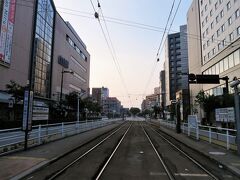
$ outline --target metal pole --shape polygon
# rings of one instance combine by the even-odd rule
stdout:
[[[78,97],[77,110],[77,121],[79,124],[79,98],[80,98],[78,93]]]
[[[64,71],[62,67],[61,78],[61,82],[60,95],[60,105],[62,101],[62,96],[63,82],[63,77]]]
[[[235,117],[236,125],[237,135],[236,140],[237,142],[236,141],[237,146],[238,154],[240,154],[240,111],[239,102],[238,87],[236,86],[234,86],[234,92],[235,108]]]
[[[229,90],[228,81],[229,80],[228,76],[225,77],[226,89],[226,94],[229,94]]]

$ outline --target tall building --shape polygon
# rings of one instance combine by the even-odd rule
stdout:
[[[109,96],[109,89],[105,87],[100,87],[102,88],[92,88],[92,99],[98,102],[99,105],[103,105],[103,101],[107,99]]]
[[[121,102],[115,97],[107,97],[107,98],[103,100],[103,114],[108,116],[109,118],[114,117],[119,117],[121,115],[122,105],[121,107]]]
[[[163,69],[160,73],[160,84],[159,82],[160,88],[160,106],[163,110],[166,105],[166,92],[165,77],[165,72]]]
[[[201,38],[201,50],[202,54],[201,65],[201,72],[204,74],[219,74],[221,77],[228,76],[231,82],[235,76],[239,78],[240,70],[240,57],[239,59],[240,47],[240,1],[236,0],[215,0],[207,1],[199,0],[199,19]],[[225,82],[221,80],[220,84],[204,84],[203,89],[206,93],[217,95],[223,95],[223,89],[225,86]],[[230,92],[231,94],[231,88],[229,88]]]
[[[188,11],[187,16],[188,37],[188,49],[189,69],[189,73],[198,74],[202,74],[201,69],[202,61],[201,63],[202,57],[201,49],[202,43],[201,38],[201,34],[199,12],[200,14],[199,7],[199,0],[193,0],[191,5]],[[201,114],[201,110],[200,107],[195,105],[195,98],[196,96],[203,88],[202,84],[189,84],[190,92],[190,104],[194,105],[193,107],[192,105],[191,111],[192,115],[197,113],[200,120],[202,118]]]
[[[147,95],[145,99],[142,102],[141,107],[142,111],[147,110],[153,110],[154,105],[155,106],[158,106],[159,108],[160,104],[160,94],[159,89],[160,91],[159,87],[155,87],[157,88],[154,88],[154,94]]]
[[[87,50],[86,46],[69,23],[63,20],[56,10],[53,0],[46,0],[42,1],[38,0],[26,1],[19,3],[15,0],[2,0],[0,4],[0,15],[1,19],[0,28],[0,76],[2,77],[0,81],[0,91],[6,91],[6,85],[12,80],[23,86],[29,86],[34,93],[34,104],[33,108],[42,109],[48,113],[48,104],[53,100],[59,101],[61,90],[63,95],[73,91],[89,91],[90,56]],[[41,120],[41,118],[36,116],[35,120]],[[48,117],[45,115],[44,120]]]
[[[187,25],[182,25],[184,26],[180,26],[180,31],[179,33],[169,34],[166,40],[165,45],[165,63],[164,65],[165,69],[166,101],[166,106],[170,106],[172,100],[176,100],[176,93],[181,94],[181,103],[182,109],[181,107],[182,113],[184,115],[183,119],[185,119],[188,113],[189,105],[189,98],[188,75],[188,54],[187,31]]]

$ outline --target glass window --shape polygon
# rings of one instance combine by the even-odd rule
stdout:
[[[235,18],[237,19],[240,15],[240,10],[238,8],[235,12]]]
[[[218,7],[218,2],[216,2],[215,5],[215,11]]]
[[[222,32],[226,31],[225,30],[225,25],[224,23],[221,27]]]
[[[216,51],[214,47],[212,50],[212,54],[214,55]]]
[[[212,75],[216,74],[216,66],[214,66],[216,65],[212,66],[211,70],[211,74],[214,74]]]
[[[210,12],[210,16],[214,15],[213,14],[213,10],[211,8]]]
[[[234,37],[233,32],[229,34],[229,40],[232,41],[233,41]]]
[[[235,65],[240,64],[240,58],[239,54],[240,50],[238,50],[234,52],[234,59]]]
[[[224,16],[224,12],[223,9],[220,13],[221,18]]]
[[[216,73],[218,76],[219,72],[219,63],[218,63],[214,66],[216,66]]]
[[[219,21],[219,15],[217,15],[216,18],[216,23],[220,22]]]
[[[222,42],[222,43],[223,48],[226,44],[226,39],[223,39]]]
[[[237,35],[240,35],[240,25],[237,29]]]
[[[222,44],[220,43],[218,43],[218,50],[222,50],[221,49]]]
[[[220,68],[219,69],[221,74],[224,70],[223,66],[224,67],[223,61],[222,59],[219,63],[219,66]]]
[[[211,24],[211,28],[212,30],[214,26],[214,22],[212,22]]]
[[[227,57],[223,60],[224,64],[224,71],[228,70],[229,68],[229,64],[228,57]]]
[[[231,25],[232,23],[232,18],[231,16],[228,20],[228,25]]]
[[[213,33],[211,40],[212,38],[212,42],[214,42],[215,37]]]
[[[207,41],[207,46],[209,46],[210,45],[210,41],[208,39]]]
[[[229,64],[229,68],[232,68],[234,65],[233,53],[232,55],[231,53],[228,57]]]
[[[220,29],[218,29],[217,32],[217,36],[221,35],[220,34]]]
[[[228,11],[231,7],[231,3],[230,0],[227,4],[227,9]]]

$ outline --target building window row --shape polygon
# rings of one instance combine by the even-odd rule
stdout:
[[[216,24],[221,20],[219,19],[224,17],[224,7],[216,17],[215,20],[216,20]],[[203,20],[202,23],[202,27],[206,26],[205,25],[205,23],[206,25],[209,19],[207,14],[206,16]],[[216,2],[215,5],[215,10],[217,10],[219,5],[220,4],[224,1],[222,0],[220,0]],[[227,12],[230,8],[231,10],[231,2],[229,1],[226,6],[227,8]],[[239,17],[239,10],[240,9],[236,10],[235,15],[237,17]],[[213,14],[213,9],[211,9],[209,13],[210,15],[210,17],[212,17],[214,13]],[[202,18],[204,16],[204,12],[202,9],[201,14]],[[207,9],[207,5],[206,3],[204,10],[205,8],[205,12]],[[211,25],[212,23],[211,28],[213,28],[213,22],[212,21]],[[234,2],[236,2],[235,0]],[[210,2],[209,4],[211,4]]]
[[[68,35],[66,35],[66,39],[67,41],[76,51],[86,62],[87,60],[87,58],[84,54],[77,46],[73,41]]]
[[[240,49],[237,50],[226,57],[217,63],[210,67],[202,73],[208,75],[212,75],[217,74],[217,75],[228,70],[229,69],[235,66],[240,64]]]
[[[208,60],[216,54],[217,52],[215,48],[215,46],[212,50],[207,53],[207,55],[204,55],[203,59],[205,64],[207,61]],[[217,49],[219,53],[226,45],[226,38],[225,38],[221,41],[217,41],[219,42],[217,46]],[[229,41],[228,41],[229,43],[233,42],[235,38],[234,35],[234,31],[232,32],[228,35],[229,37],[228,36]],[[208,39],[206,44],[203,44],[203,50],[207,49],[206,48],[206,47],[210,46],[210,39],[209,41]],[[239,37],[240,35],[240,25],[236,30],[236,36]],[[218,29],[217,32],[217,36],[219,36],[218,34],[220,33],[220,29]],[[212,43],[214,40],[214,34],[212,37]],[[207,46],[206,45],[207,43]]]

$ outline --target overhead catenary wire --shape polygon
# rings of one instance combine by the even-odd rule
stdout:
[[[132,105],[133,105],[131,101],[131,99],[128,92],[127,87],[124,80],[121,70],[121,69],[118,62],[116,58],[116,52],[111,39],[106,22],[104,21],[105,27],[107,32],[107,36],[106,33],[105,34],[104,30],[99,18],[99,14],[97,13],[95,8],[92,2],[92,0],[89,1],[91,2],[95,15],[95,17],[98,21],[102,32],[108,48],[112,57],[113,60],[116,68],[120,77],[121,80],[124,88],[125,88],[126,92],[128,95],[129,100],[131,104]],[[101,7],[99,1],[98,2],[98,6],[102,15],[103,21],[104,19],[103,12],[102,13]],[[108,35],[108,39],[107,37]],[[108,42],[110,41],[110,43]],[[109,41],[108,40],[109,38]]]
[[[157,57],[158,59],[160,48],[162,47],[162,43],[163,43],[166,31],[168,27],[168,24],[172,15],[173,9],[175,4],[175,0],[173,0],[173,2],[171,6],[171,7],[167,20],[164,30],[164,31],[161,38],[159,46],[157,50],[156,59]],[[156,65],[159,60],[157,59],[157,61],[154,61],[153,67],[152,67],[149,78],[148,79],[144,89],[143,94],[145,94],[150,83],[152,79],[154,73],[157,66]]]
[[[164,28],[150,25],[137,22],[133,21],[126,20],[113,17],[105,16],[105,21],[112,23],[113,23],[130,27],[140,28],[139,29],[152,31],[159,32],[164,32]],[[63,11],[57,11],[61,13],[79,17],[91,19],[96,19],[91,15],[93,15],[92,13],[81,11],[76,10],[57,6],[58,9],[63,9],[74,12],[78,13],[87,14],[85,15],[71,13]],[[200,34],[200,36],[195,34],[189,33],[185,33],[187,38],[199,40],[202,42],[207,42],[208,40],[212,40],[211,37],[207,38],[209,37],[202,38]],[[222,42],[222,39],[214,38],[215,39],[211,42],[217,43]],[[32,8],[34,7],[23,4],[16,3],[17,5]],[[168,28],[167,30],[172,33],[176,33],[180,31],[176,30],[172,30]],[[32,1],[24,0],[18,0],[20,1],[27,2],[33,4],[33,2]],[[233,42],[225,41],[226,45],[223,46],[229,46],[227,45],[232,43]],[[102,20],[100,16],[99,18],[101,20]],[[86,16],[86,15],[90,15],[91,16]],[[131,24],[128,24],[129,23]]]
[[[105,20],[101,6],[99,0],[97,0],[98,4],[98,9],[99,7],[100,11],[105,27],[109,39],[113,54],[115,57],[116,66],[118,67],[119,74],[124,87],[128,95],[130,101],[131,103],[131,99],[129,95],[128,89],[124,80],[123,74],[122,73],[121,68],[119,64],[117,59],[117,55],[112,41],[108,28],[107,24]]]

